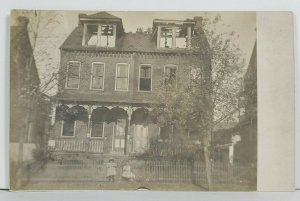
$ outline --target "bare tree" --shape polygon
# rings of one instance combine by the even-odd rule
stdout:
[[[22,125],[23,125],[23,131],[19,137],[18,167],[17,168],[17,180],[16,187],[21,187],[24,170],[23,158],[24,148],[24,142],[28,136],[29,128],[29,119],[33,109],[38,106],[35,104],[42,104],[46,94],[60,83],[56,72],[57,66],[53,62],[54,57],[49,54],[53,48],[57,48],[55,44],[57,43],[54,32],[56,27],[59,25],[61,16],[56,13],[23,10],[21,11],[15,11],[13,17],[25,16],[29,22],[26,30],[31,44],[31,50],[15,50],[19,52],[26,51],[29,55],[24,66],[25,72],[20,79],[24,79],[25,86],[21,86],[21,90],[18,94],[17,101],[15,101],[16,105],[12,105],[11,107],[21,108],[24,113]],[[36,70],[34,69],[36,64],[41,65],[47,70],[41,78],[41,73],[37,74]],[[34,76],[38,76],[41,81],[39,85],[32,80]],[[42,110],[46,108],[38,107]],[[15,42],[13,38],[11,42]],[[43,113],[43,110],[38,112]],[[53,47],[49,48],[52,44]]]

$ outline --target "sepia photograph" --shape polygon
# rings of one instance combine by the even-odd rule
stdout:
[[[10,168],[10,190],[147,190],[170,191],[257,191],[257,35],[256,12],[144,11],[79,11],[11,10],[10,49]]]

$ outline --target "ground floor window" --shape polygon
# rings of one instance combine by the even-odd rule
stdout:
[[[170,135],[172,132],[172,126],[162,126],[164,127],[160,127],[159,139],[160,138],[162,140],[168,140]]]
[[[62,136],[65,137],[74,137],[75,135],[75,130],[76,122],[73,120],[66,119],[62,121]]]
[[[91,137],[95,138],[99,138],[104,137],[104,135],[105,123],[103,122],[93,122],[92,125]]]

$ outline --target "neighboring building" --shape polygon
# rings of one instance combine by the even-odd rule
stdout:
[[[251,163],[256,164],[257,158],[257,46],[256,41],[255,43],[250,60],[247,71],[244,77],[244,91],[242,95],[242,114],[239,126],[241,130],[241,142],[238,148],[239,156],[240,160],[245,160]]]
[[[40,99],[45,97],[40,95],[39,88],[40,82],[31,44],[30,41],[27,28],[29,21],[27,17],[19,16],[17,20],[16,26],[11,26],[11,41],[10,54],[11,58],[10,63],[10,133],[11,161],[28,162],[33,160],[33,150],[37,148],[37,144],[39,148],[45,144],[45,130],[48,114],[41,112],[41,110],[45,110],[46,105],[42,105]]]
[[[256,43],[255,43],[249,63],[247,70],[244,76],[244,88],[239,97],[239,105],[238,110],[234,111],[233,115],[238,116],[238,122],[231,124],[227,122],[218,126],[215,130],[213,136],[212,143],[215,149],[214,158],[217,160],[229,161],[230,162],[236,161],[256,164],[257,156],[257,56]]]
[[[155,104],[156,91],[164,84],[174,88],[179,80],[189,83],[192,66],[200,66],[206,76],[210,76],[210,58],[207,54],[208,44],[203,32],[196,33],[194,29],[197,23],[201,23],[201,18],[197,17],[192,20],[167,20],[155,19],[153,23],[152,32],[148,30],[144,32],[140,30],[135,33],[125,33],[121,19],[106,12],[100,12],[92,15],[80,14],[78,25],[67,38],[60,48],[61,54],[61,63],[59,72],[60,78],[59,88],[52,114],[53,131],[48,144],[50,150],[60,152],[125,155],[123,154],[143,153],[148,147],[151,139],[165,138],[168,129],[159,127],[154,120],[149,117],[152,110],[151,105]],[[191,40],[194,34],[198,34],[202,37],[203,47],[198,51],[191,49]]]

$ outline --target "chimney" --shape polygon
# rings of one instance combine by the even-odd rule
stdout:
[[[29,24],[29,19],[27,17],[23,16],[19,16],[17,19],[18,26],[22,27],[27,28],[28,22]]]
[[[196,20],[196,24],[202,24],[203,18],[202,16],[195,16],[194,19],[195,22]]]

